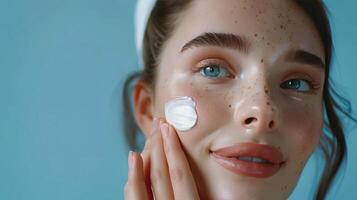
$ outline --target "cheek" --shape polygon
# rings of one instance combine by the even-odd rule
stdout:
[[[302,106],[296,106],[291,109],[290,112],[286,112],[282,119],[284,119],[284,126],[285,138],[291,149],[290,150],[293,154],[291,155],[297,156],[303,159],[308,159],[308,158],[314,150],[318,143],[322,133],[322,129],[323,121],[321,104],[315,103],[317,104],[306,104]]]
[[[173,83],[168,83],[169,86],[161,89],[157,94],[157,106],[162,116],[164,116],[164,106],[166,102],[180,96],[187,96],[192,98],[196,104],[196,109],[198,117],[196,125],[192,129],[182,132],[177,131],[183,146],[186,150],[198,148],[206,146],[208,145],[205,141],[209,142],[209,134],[214,132],[219,127],[220,127],[229,120],[230,107],[228,101],[230,95],[229,91],[215,90],[207,86],[201,85],[191,82],[181,80],[183,81],[176,81]]]
[[[309,158],[318,144],[322,131],[322,127],[323,121],[321,104],[316,103],[315,105],[299,105],[291,106],[293,105],[284,106],[286,109],[289,108],[289,110],[285,110],[284,114],[281,115],[281,131],[282,139],[284,146],[284,151],[287,152],[288,161],[283,178],[283,182],[297,183],[301,173]],[[292,189],[295,186],[291,185]]]

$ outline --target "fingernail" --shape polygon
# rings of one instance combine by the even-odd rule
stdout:
[[[131,151],[129,151],[128,158],[128,166],[130,172],[132,170],[133,162],[133,152]]]
[[[168,131],[169,128],[167,123],[165,123],[161,124],[161,128],[160,126],[161,129],[162,134],[163,132],[164,137],[167,137],[168,135],[169,129]]]

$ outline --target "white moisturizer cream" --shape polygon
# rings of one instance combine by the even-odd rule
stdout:
[[[165,117],[167,122],[173,126],[179,131],[187,131],[194,127],[197,121],[196,103],[194,102],[192,98],[187,96],[182,96],[184,97],[178,97],[172,100],[168,101],[165,105]]]

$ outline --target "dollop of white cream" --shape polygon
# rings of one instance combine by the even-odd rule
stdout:
[[[165,117],[167,122],[173,126],[179,131],[187,131],[194,127],[197,122],[197,119],[196,104],[191,97],[185,96],[181,97],[178,97],[172,100],[168,101],[165,105]]]

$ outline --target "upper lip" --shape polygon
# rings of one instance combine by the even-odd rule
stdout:
[[[213,151],[211,152],[219,156],[226,157],[241,157],[243,156],[258,157],[268,161],[274,164],[282,164],[284,161],[283,154],[276,148],[272,146],[266,144],[250,143],[241,143],[227,147],[221,148]]]

